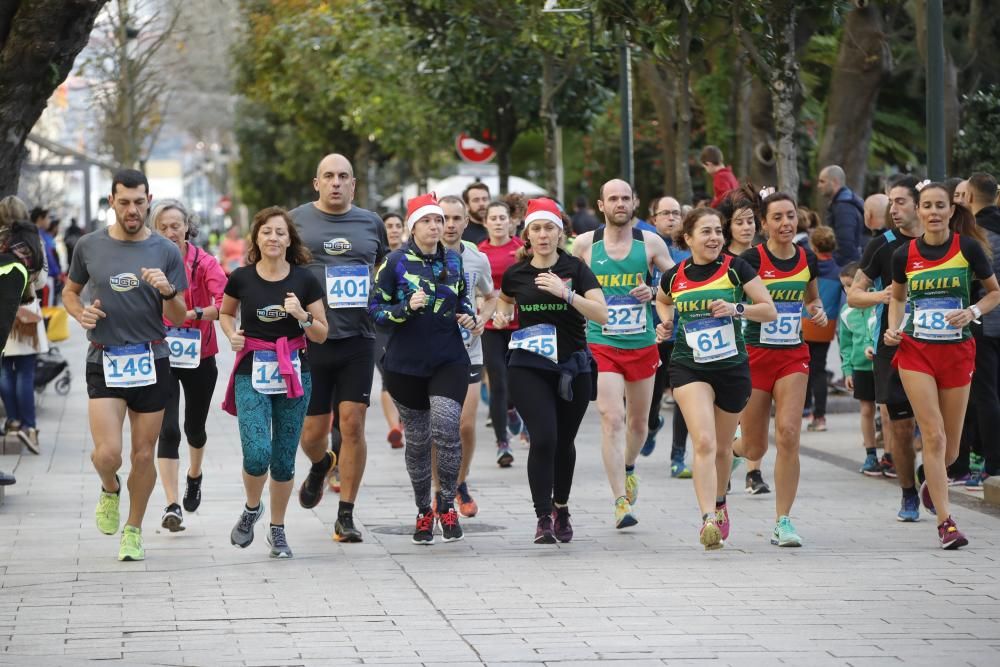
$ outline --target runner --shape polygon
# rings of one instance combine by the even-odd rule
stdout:
[[[381,389],[380,404],[389,430],[386,438],[392,449],[398,449],[404,446],[403,432],[401,427],[399,414],[386,389],[383,380]],[[403,246],[406,234],[404,222],[400,216],[394,213],[389,213],[382,216],[382,221],[386,232],[389,251],[397,250]],[[391,332],[385,328],[376,327],[375,344],[375,362],[380,378],[384,378],[381,360]],[[335,447],[331,437],[331,449],[339,457],[341,440],[337,439]],[[331,484],[338,478],[339,472],[335,467],[330,477]],[[337,489],[332,489],[339,493],[339,479]]]
[[[198,228],[192,216],[180,201],[167,199],[154,204],[151,217],[152,228],[177,246],[183,258],[188,287],[184,292],[186,310],[184,323],[177,329],[168,325],[166,340],[170,351],[170,371],[167,384],[168,396],[159,437],[157,463],[167,502],[162,518],[162,526],[172,532],[184,530],[182,509],[178,502],[179,449],[181,438],[179,403],[181,385],[185,396],[184,431],[189,447],[190,460],[183,500],[184,510],[194,512],[200,507],[204,448],[207,441],[206,424],[218,375],[215,357],[218,351],[218,343],[213,323],[218,317],[227,278],[217,260],[189,240],[198,236]]]
[[[522,327],[512,336],[509,366],[510,381],[517,386],[514,400],[533,436],[528,458],[528,478],[537,519],[535,543],[569,542],[574,537],[568,505],[576,459],[575,438],[590,401],[594,399],[596,366],[587,348],[584,325],[588,321],[607,323],[608,313],[603,293],[592,271],[581,261],[560,249],[564,240],[562,217],[554,201],[545,198],[529,200],[525,222],[524,247],[518,254],[518,261],[504,273],[499,302],[494,318],[502,330],[512,317],[516,306],[520,310]]]
[[[631,506],[637,502],[639,480],[635,472],[635,462],[646,439],[649,409],[655,376],[660,360],[651,319],[651,301],[655,292],[647,283],[653,268],[665,272],[674,266],[665,243],[657,234],[636,229],[630,223],[638,203],[628,182],[616,179],[602,185],[598,205],[605,218],[605,227],[578,236],[572,252],[591,268],[604,292],[608,306],[609,317],[607,323],[588,322],[587,339],[599,370],[597,401],[602,423],[602,456],[605,469],[615,501],[615,523],[618,530],[638,523]]]
[[[484,357],[489,379],[489,410],[497,445],[496,463],[503,468],[510,467],[514,459],[509,443],[508,429],[513,436],[522,432],[522,423],[510,400],[508,389],[506,360],[508,347],[513,331],[519,327],[516,311],[507,327],[499,330],[492,321],[487,322],[482,338]],[[478,249],[487,256],[490,263],[493,283],[495,288],[500,285],[504,272],[514,263],[517,250],[524,245],[520,238],[512,237],[509,219],[509,209],[506,203],[497,201],[489,203],[485,213],[486,227],[489,237],[478,245]]]
[[[776,524],[771,539],[772,544],[784,547],[797,547],[803,544],[789,517],[797,490],[799,478],[799,440],[809,367],[809,352],[801,337],[802,311],[804,305],[813,323],[825,327],[827,320],[817,289],[818,270],[815,256],[793,242],[797,227],[797,209],[793,197],[776,191],[762,200],[761,211],[768,241],[746,251],[740,256],[758,273],[777,308],[777,319],[763,326],[751,320],[745,331],[753,389],[741,421],[742,438],[734,450],[739,455],[753,460],[762,459],[767,450],[771,407],[775,405],[775,440],[777,448],[775,467]]]
[[[485,321],[492,318],[497,303],[489,260],[472,243],[462,240],[463,231],[468,222],[465,206],[460,197],[446,196],[438,202],[444,212],[443,245],[461,255],[467,288],[470,292],[470,298],[476,296],[480,301],[477,317],[479,325],[471,330],[459,327],[465,343],[470,362],[469,384],[463,405],[460,423],[460,432],[462,447],[462,459],[456,491],[458,513],[464,517],[474,517],[478,512],[478,506],[468,490],[467,480],[476,444],[476,418],[479,402],[483,361],[483,355],[481,338]],[[439,489],[439,482],[435,477],[435,487]]]
[[[923,466],[926,478],[919,492],[925,507],[939,518],[938,532],[941,549],[956,549],[969,543],[957,526],[950,512],[946,466],[957,459],[972,376],[975,370],[975,344],[969,326],[1000,304],[1000,289],[985,250],[988,246],[971,213],[965,206],[955,206],[944,184],[925,182],[918,195],[918,214],[924,234],[895,251],[892,258],[893,276],[888,327],[884,335],[885,345],[899,346],[893,361],[911,403],[921,432]],[[976,304],[971,303],[971,283],[977,277],[986,293]],[[909,318],[903,312],[909,304]]]
[[[750,265],[743,259],[723,253],[724,241],[721,215],[713,209],[699,207],[687,215],[676,238],[678,244],[692,251],[692,257],[665,273],[658,288],[656,306],[662,322],[657,328],[657,340],[667,340],[672,334],[676,307],[678,333],[670,367],[670,375],[676,401],[688,425],[694,449],[693,474],[695,491],[702,518],[699,541],[708,550],[721,548],[731,532],[726,500],[726,490],[731,472],[732,444],[741,413],[751,393],[750,369],[741,326],[735,325],[734,318],[744,318],[759,322],[775,321],[776,311],[766,287]],[[744,292],[752,301],[751,305],[743,304]]]
[[[271,558],[291,558],[293,554],[286,540],[285,514],[294,483],[295,456],[312,386],[312,369],[308,354],[302,354],[307,339],[318,343],[327,340],[323,286],[305,266],[311,259],[288,213],[280,207],[268,207],[254,215],[246,266],[235,269],[226,286],[219,322],[236,356],[222,409],[238,418],[243,457],[243,479],[246,495],[245,507],[232,531],[231,544],[244,549],[254,540],[254,524],[263,516],[262,493],[270,473],[270,525],[267,537]]]
[[[120,482],[117,472],[122,464],[122,427],[127,413],[131,432],[131,464],[128,482],[130,497],[129,514],[122,532],[119,556],[120,561],[136,561],[145,559],[141,528],[148,501],[156,481],[154,454],[169,390],[169,349],[165,341],[164,317],[176,326],[185,322],[187,308],[182,291],[188,288],[183,259],[175,244],[152,232],[145,224],[151,197],[146,177],[140,172],[126,168],[114,174],[109,201],[117,220],[110,226],[85,235],[78,241],[63,296],[67,312],[79,321],[91,343],[87,353],[86,374],[89,419],[94,448],[91,458],[102,484],[95,515],[97,526],[103,534],[114,535],[119,529]],[[86,285],[94,301],[85,306],[80,295]]]
[[[909,244],[919,233],[917,177],[907,176],[901,178],[889,189],[890,213],[894,228],[869,241],[862,256],[859,270],[848,293],[848,305],[854,308],[876,308],[876,326],[872,341],[875,352],[873,364],[876,403],[881,405],[887,420],[883,421],[884,450],[888,453],[883,456],[883,475],[897,476],[902,496],[897,520],[903,522],[918,522],[920,501],[915,478],[914,413],[892,361],[898,348],[884,344],[884,334],[888,327],[888,304],[891,298],[892,268],[892,257],[896,250]]]
[[[416,544],[433,544],[435,517],[440,522],[444,542],[461,540],[464,535],[453,505],[462,452],[459,423],[469,383],[469,358],[457,325],[470,331],[479,327],[474,308],[469,299],[461,255],[444,247],[440,241],[445,214],[432,192],[409,200],[406,221],[411,237],[406,246],[389,254],[376,276],[369,307],[373,320],[379,325],[393,327],[383,361],[386,385],[400,413],[408,439],[405,456],[418,513],[412,541]],[[436,511],[432,507],[432,447],[436,448],[437,477],[441,486]]]
[[[354,524],[353,510],[366,464],[365,417],[369,403],[375,363],[375,330],[367,310],[368,296],[374,269],[387,253],[388,243],[385,228],[377,215],[352,204],[356,183],[351,163],[341,154],[329,154],[319,163],[313,184],[318,194],[317,200],[298,207],[290,213],[312,258],[308,267],[325,288],[327,305],[328,339],[325,343],[308,342],[314,385],[302,433],[302,448],[312,463],[309,474],[300,487],[299,502],[306,510],[315,507],[321,501],[327,476],[337,463],[342,485],[334,534],[336,541],[353,543],[363,541],[362,533]],[[337,424],[342,440],[340,457],[328,449],[327,439],[331,435],[332,411],[338,411]]]

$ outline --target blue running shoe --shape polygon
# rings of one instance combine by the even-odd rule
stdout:
[[[865,476],[882,477],[882,466],[876,453],[869,453],[867,456],[860,470]]]
[[[908,496],[903,495],[900,509],[897,515],[897,521],[902,522],[915,522],[919,520],[919,509],[920,503],[919,496]]]
[[[512,436],[516,436],[521,433],[523,426],[522,420],[516,410],[517,409],[507,409],[508,430]]]
[[[656,428],[649,430],[646,440],[640,452],[641,456],[650,456],[654,450],[656,445],[656,437],[658,433],[664,425],[664,417],[659,416]]]
[[[771,539],[771,544],[781,547],[801,547],[803,543],[802,539],[797,533],[788,516],[782,515],[779,519],[774,529]]]
[[[692,477],[692,473],[689,467],[685,464],[683,460],[671,462],[671,477],[681,479],[689,479]]]
[[[982,489],[984,482],[991,476],[983,472],[974,473],[972,477],[966,482],[965,487],[971,489]]]

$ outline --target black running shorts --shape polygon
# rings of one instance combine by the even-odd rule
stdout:
[[[359,336],[349,338],[328,340],[323,343],[308,342],[308,355],[313,385],[307,416],[330,414],[335,406],[344,401],[362,403],[369,406],[375,363],[375,340]]]
[[[164,410],[169,394],[169,385],[171,381],[169,357],[156,358],[154,364],[156,371],[156,383],[147,386],[127,388],[115,387],[106,387],[103,363],[86,363],[86,381],[89,399],[111,398],[124,400],[128,409],[138,413],[151,413]]]
[[[746,405],[751,394],[752,388],[750,371],[748,363],[739,364],[730,368],[707,370],[697,369],[671,361],[669,368],[670,386],[675,389],[690,383],[701,382],[709,384],[715,393],[714,404],[721,410],[731,413],[740,413]]]
[[[898,372],[892,365],[892,355],[886,354],[876,354],[874,361],[875,399],[878,403],[885,405],[890,419],[896,421],[913,418],[914,414],[901,382]]]

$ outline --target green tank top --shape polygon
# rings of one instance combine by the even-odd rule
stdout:
[[[969,325],[959,329],[948,324],[944,316],[951,311],[967,308],[970,304],[970,288],[973,277],[971,268],[960,247],[960,236],[953,233],[948,250],[940,260],[929,260],[921,255],[917,239],[910,241],[907,251],[906,269],[907,285],[907,316],[903,332],[922,342],[935,343],[952,343],[964,341],[972,336]]]
[[[683,260],[671,280],[669,286],[669,293],[674,303],[677,315],[676,321],[677,334],[671,361],[690,368],[709,370],[727,368],[747,362],[747,356],[741,323],[730,317],[716,318],[711,315],[710,305],[716,298],[735,304],[743,299],[743,289],[738,277],[731,267],[732,257],[724,255],[717,271],[707,279],[700,281],[690,279],[686,271],[692,262],[690,258]]]
[[[631,246],[628,254],[621,260],[612,259],[607,253],[604,240],[604,227],[594,231],[590,267],[602,288],[608,307],[608,324],[602,325],[590,321],[587,327],[587,343],[603,344],[621,349],[641,349],[655,344],[655,331],[652,321],[652,311],[650,303],[642,304],[628,293],[647,281],[649,270],[645,244],[642,231],[633,228]]]

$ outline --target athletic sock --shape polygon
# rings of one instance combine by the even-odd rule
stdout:
[[[275,527],[281,528],[283,529],[284,528],[284,524],[280,524],[270,523],[270,527],[274,528]]]
[[[568,504],[563,504],[555,502],[554,501],[553,506],[557,509],[562,509],[568,507]]]
[[[329,468],[331,459],[329,452],[325,452],[323,457],[320,461],[312,464],[311,469],[313,472],[320,473],[324,472]]]
[[[626,474],[632,473],[635,469],[635,465],[630,465],[626,464],[625,466],[625,470]]]
[[[714,515],[709,513],[707,513],[702,516],[703,523],[708,521],[710,520],[714,520]]]
[[[247,512],[254,513],[258,512],[260,509],[260,504],[256,505],[258,506],[252,508],[247,505],[245,505],[245,509]]]
[[[869,448],[866,448],[866,452],[868,455],[872,455],[877,456],[877,448],[873,447]]]
[[[913,487],[903,487],[902,490],[903,497],[914,497],[918,495],[917,489],[914,485]]]
[[[722,507],[726,504],[726,497],[724,494],[724,496],[716,498],[716,508],[718,509]]]
[[[338,509],[338,517],[345,516],[349,517],[353,515],[354,503],[344,501],[340,501]]]

